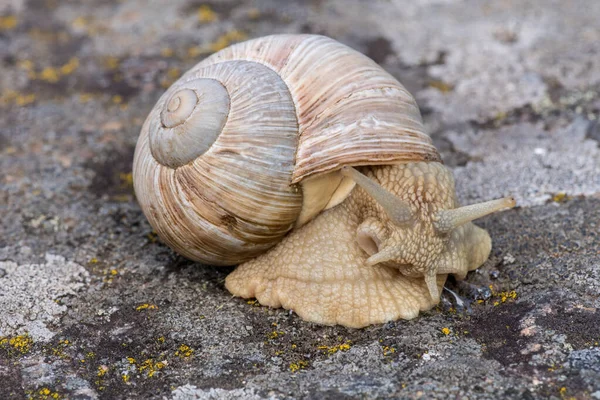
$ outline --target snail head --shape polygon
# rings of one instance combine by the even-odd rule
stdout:
[[[514,198],[508,197],[462,207],[457,207],[453,178],[451,172],[438,162],[403,163],[401,168],[378,168],[373,179],[350,167],[344,167],[340,172],[355,181],[370,198],[365,204],[363,220],[358,227],[356,241],[369,257],[364,261],[367,266],[381,265],[397,269],[405,276],[424,279],[433,300],[437,302],[440,295],[436,278],[438,274],[454,274],[461,278],[470,270],[479,267],[487,258],[491,249],[491,240],[486,231],[473,225],[471,221],[502,209],[516,206]]]

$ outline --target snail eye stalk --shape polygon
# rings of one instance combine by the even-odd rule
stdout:
[[[375,181],[369,178],[350,166],[346,166],[341,169],[341,174],[353,180],[372,197],[374,198],[385,211],[394,224],[401,226],[409,225],[413,220],[413,215],[409,205],[404,201],[389,192]]]
[[[446,234],[450,232],[454,229],[466,223],[506,208],[513,208],[516,204],[514,197],[506,197],[504,198],[498,199],[466,206],[450,210],[442,210],[434,214],[433,219],[434,226],[437,232],[441,234]]]

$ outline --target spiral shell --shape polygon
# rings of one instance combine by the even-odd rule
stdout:
[[[164,242],[187,258],[217,265],[235,264],[257,256],[275,244],[292,228],[309,220],[320,211],[341,202],[353,187],[336,172],[343,166],[386,164],[428,160],[440,161],[439,155],[423,128],[419,110],[413,98],[404,87],[369,58],[329,38],[315,35],[274,35],[234,45],[219,52],[199,63],[173,84],[159,100],[143,125],[134,156],[134,184],[138,201],[151,224]]]

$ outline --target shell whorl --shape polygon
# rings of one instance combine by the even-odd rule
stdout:
[[[157,106],[161,111],[159,116],[150,124],[150,146],[152,154],[157,161],[163,165],[173,168],[180,167],[192,161],[207,151],[221,133],[226,122],[230,107],[230,99],[228,91],[219,81],[214,79],[201,78],[187,81],[183,87],[175,86],[164,95]]]
[[[295,108],[286,85],[273,70],[256,62],[233,60],[197,69],[183,76],[162,96],[144,124],[136,149],[134,161],[134,186],[138,200],[149,221],[164,242],[186,257],[212,264],[234,264],[262,253],[275,243],[293,227],[302,206],[302,194],[290,186],[297,141],[297,124]]]

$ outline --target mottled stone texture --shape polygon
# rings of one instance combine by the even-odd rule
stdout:
[[[115,1],[7,0],[0,2],[0,364],[0,398],[159,399],[366,398],[565,398],[600,399],[600,147],[600,2],[593,0],[555,1],[401,0],[205,1]],[[224,278],[231,269],[196,265],[176,255],[158,241],[134,200],[130,175],[133,149],[143,120],[161,93],[182,73],[208,54],[241,39],[282,32],[324,33],[369,55],[395,76],[416,96],[435,143],[454,175],[460,200],[466,204],[513,193],[522,207],[478,221],[493,237],[492,257],[462,282],[448,281],[440,306],[410,321],[402,321],[355,330],[313,325],[286,311],[259,307],[256,303],[231,297],[224,288]]]

